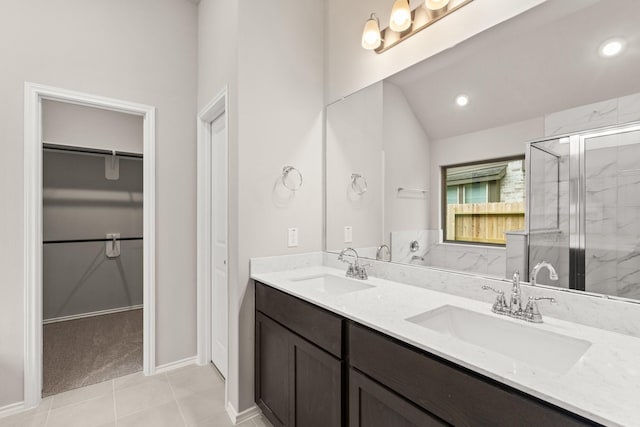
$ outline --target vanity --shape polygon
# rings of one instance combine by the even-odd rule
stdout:
[[[324,158],[324,252],[251,260],[251,276],[256,284],[255,328],[256,362],[255,401],[275,426],[419,426],[442,425],[535,426],[640,426],[640,191],[640,84],[636,76],[640,63],[638,17],[640,2],[550,0],[434,56],[331,102],[326,107]],[[611,37],[623,37],[630,48],[614,58],[601,54]],[[514,305],[511,277],[517,270],[524,280],[541,286],[523,285]],[[351,256],[371,265],[364,270],[340,262]],[[464,106],[453,101],[467,94]]]
[[[635,354],[640,354],[639,339],[549,317],[541,324],[532,324],[491,313],[491,294],[483,301],[431,290],[428,284],[418,286],[370,276],[365,280],[346,278],[344,269],[336,268],[335,255],[325,253],[294,257],[283,266],[283,257],[252,259],[252,274],[256,288],[256,371],[255,396],[257,404],[275,426],[408,426],[481,425],[496,426],[537,425],[541,426],[636,425],[640,422],[640,411],[634,401],[640,393],[640,375],[635,368]],[[385,264],[391,268],[403,270],[405,276],[423,274],[428,269]],[[478,289],[485,283],[508,291],[509,283],[473,278]],[[455,282],[461,275],[440,271]],[[386,267],[383,262],[372,267],[379,271]],[[280,267],[268,267],[276,259]],[[554,294],[561,305],[565,299]]]

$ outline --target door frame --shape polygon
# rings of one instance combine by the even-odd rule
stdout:
[[[213,214],[211,204],[212,182],[212,170],[211,123],[221,115],[225,114],[224,122],[226,131],[227,147],[229,143],[228,89],[226,85],[198,114],[197,121],[197,245],[197,331],[198,352],[197,361],[200,365],[208,364],[212,358],[212,312],[213,308],[211,303],[212,293],[211,284],[213,263],[211,262],[212,250],[212,225]],[[227,329],[230,321],[227,317]],[[227,363],[229,363],[229,354],[227,354]],[[228,209],[228,192],[227,194],[227,211]],[[227,353],[229,348],[227,341]]]
[[[25,235],[24,260],[24,407],[29,408],[38,406],[41,400],[43,373],[42,309],[43,303],[42,276],[43,272],[42,259],[43,244],[42,205],[42,100],[49,100],[141,116],[143,120],[143,302],[143,371],[145,375],[152,375],[156,370],[155,351],[155,283],[155,189],[156,185],[155,132],[155,107],[33,83],[25,81],[24,102],[24,208],[25,216],[24,231]]]

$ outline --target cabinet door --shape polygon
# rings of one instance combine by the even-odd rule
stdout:
[[[298,427],[338,427],[342,425],[342,362],[314,345],[292,333],[290,338],[290,367],[289,378],[292,379],[290,386],[291,405],[295,408],[291,413],[291,420],[290,425]]]
[[[416,427],[447,426],[447,424],[428,413],[415,406],[399,396],[383,387],[374,381],[369,379],[354,369],[350,369],[349,378],[349,427]]]
[[[275,427],[284,427],[289,426],[290,414],[290,395],[289,340],[290,332],[286,329],[260,313],[256,312],[255,331],[255,399],[264,414]]]

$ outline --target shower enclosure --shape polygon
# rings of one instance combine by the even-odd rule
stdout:
[[[549,261],[556,267],[559,277],[558,282],[549,282],[547,274],[539,278],[539,283],[640,300],[640,124],[635,123],[577,133],[573,135],[546,139],[527,144],[528,219],[529,247],[528,261],[530,267],[543,260]]]

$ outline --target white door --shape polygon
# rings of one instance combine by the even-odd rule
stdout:
[[[212,196],[211,217],[212,243],[212,305],[212,362],[226,379],[227,374],[228,324],[228,304],[227,243],[227,191],[228,186],[227,169],[228,158],[227,153],[227,134],[225,122],[225,112],[211,123],[212,163]]]

